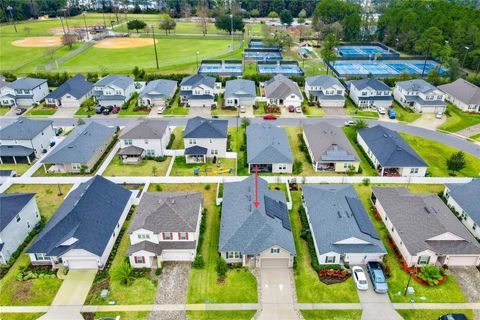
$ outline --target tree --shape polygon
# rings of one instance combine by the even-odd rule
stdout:
[[[361,130],[359,129],[364,129],[369,127],[368,123],[364,120],[362,119],[358,119],[355,123],[356,124],[352,127],[356,130],[355,131]]]
[[[215,21],[215,25],[218,29],[226,31],[230,34],[236,31],[240,31],[244,32],[244,23],[241,17],[240,16],[236,16],[230,17],[230,15],[225,15],[217,17],[216,17]],[[233,29],[232,31],[232,27],[233,25]]]
[[[299,12],[298,17],[299,18],[303,18],[304,20],[307,16],[305,9],[303,9]]]
[[[351,14],[346,16],[343,20],[343,28],[346,42],[347,41],[351,41],[360,39],[360,33],[361,17],[359,13],[355,12]]]
[[[335,49],[335,48],[338,44],[338,40],[336,36],[333,34],[328,34],[326,37],[324,43],[323,41],[323,46],[320,52],[323,59],[326,64],[333,62],[337,59],[337,55]],[[327,75],[329,70],[327,66]]]
[[[274,35],[273,38],[273,44],[277,45],[283,48],[289,49],[293,44],[293,39],[287,31],[283,30],[277,30]]]
[[[241,121],[241,127],[244,129],[249,126],[251,122],[249,118],[243,117]]]
[[[228,266],[226,262],[222,257],[218,257],[216,268],[216,270],[218,277],[223,278],[224,278],[228,270]]]
[[[191,17],[192,13],[192,7],[187,3],[186,3],[182,5],[181,10],[182,17],[187,18]]]
[[[296,158],[293,164],[292,169],[292,170],[295,175],[298,175],[302,173],[303,171],[303,164],[301,160],[297,159]]]
[[[133,269],[128,262],[124,262],[118,266],[113,269],[112,272],[111,276],[112,280],[120,282],[122,285],[129,286],[132,284],[135,278],[133,273]]]
[[[272,20],[277,18],[279,17],[277,12],[273,11],[271,11],[270,13],[269,11],[268,17],[272,19]]]
[[[140,30],[142,30],[147,26],[145,22],[141,20],[135,19],[136,20],[131,20],[127,22],[127,26],[128,30],[136,30],[137,34],[139,31]]]
[[[250,12],[250,16],[254,18],[259,17],[260,15],[260,13],[258,9],[252,9]]]
[[[453,154],[446,160],[446,165],[447,163],[448,170],[452,171],[453,175],[455,175],[455,171],[456,172],[460,171],[465,168],[467,163],[466,164],[465,154],[461,151],[460,151]]]
[[[176,28],[176,22],[171,16],[166,13],[160,15],[160,19],[159,28],[162,30],[164,30],[166,35]]]
[[[447,59],[446,64],[448,68],[446,73],[450,80],[453,81],[461,77],[462,69],[460,63],[458,59],[453,57],[451,57]]]
[[[425,73],[425,69],[427,61],[428,56],[433,53],[437,53],[441,47],[441,43],[443,39],[442,31],[436,27],[430,27],[422,33],[421,37],[415,44],[415,49],[419,52],[424,54],[424,64],[421,76],[423,77]]]
[[[209,15],[209,10],[207,2],[204,0],[200,0],[197,8],[198,24],[204,36],[208,33]]]
[[[280,12],[280,19],[282,24],[291,25],[293,21],[293,18],[291,12],[288,10],[285,9]]]
[[[77,40],[77,36],[72,34],[66,34],[62,36],[62,41],[63,45],[68,46],[70,50],[71,48],[72,50],[73,45]]]

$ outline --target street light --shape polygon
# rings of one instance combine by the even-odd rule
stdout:
[[[234,15],[230,14],[231,26],[231,48],[233,52],[233,16]]]
[[[407,293],[411,280],[412,277],[415,272],[415,266],[413,263],[412,268],[412,269],[409,274],[410,274],[409,279],[407,283],[407,285],[404,292],[404,296],[408,295],[407,294]]]
[[[70,33],[68,22],[66,12],[68,11],[65,9],[61,10],[64,12],[64,16],[65,22],[67,29],[68,33]]]
[[[156,66],[157,70],[159,69],[158,56],[157,52],[155,36],[154,29],[154,25],[151,25],[152,33],[152,38],[154,45],[155,56],[156,62]]]
[[[13,8],[10,6],[9,5],[6,9],[9,11],[10,15],[10,20],[12,23],[14,27],[15,32],[18,33],[15,23],[15,21],[13,15]]]
[[[467,45],[465,48],[466,50],[463,61],[462,62],[462,66],[461,66],[463,70],[464,65],[468,52],[470,49]]]
[[[87,40],[89,40],[89,36],[86,20],[86,13],[85,11],[81,14],[83,15],[85,28],[86,36]]]
[[[66,32],[62,17],[58,17],[58,18],[61,22],[64,35],[65,36],[66,36]]]
[[[196,64],[198,70],[199,64],[199,51],[197,51],[196,54]]]

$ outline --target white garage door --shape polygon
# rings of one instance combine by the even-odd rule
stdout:
[[[370,261],[379,261],[378,256],[352,255],[350,255],[349,258],[349,264],[352,265],[365,264]]]
[[[98,267],[97,260],[95,259],[83,259],[79,260],[67,260],[68,266],[71,269],[97,269]]]
[[[190,251],[165,251],[165,249],[162,253],[162,260],[165,261],[193,261],[193,252],[189,250]]]
[[[440,112],[444,110],[444,107],[438,106],[425,106],[423,107],[422,108],[422,112],[425,113],[435,113]]]
[[[451,266],[475,266],[478,259],[478,257],[476,256],[450,256],[448,260],[448,265]]]
[[[264,268],[281,268],[288,267],[289,263],[289,258],[262,258],[261,261],[261,267]]]

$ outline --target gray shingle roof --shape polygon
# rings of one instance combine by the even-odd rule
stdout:
[[[126,89],[131,85],[133,85],[134,81],[131,77],[123,75],[118,75],[110,74],[96,82],[94,86],[108,86],[113,85],[125,90]]]
[[[463,184],[446,184],[446,185],[450,191],[450,195],[461,208],[480,226],[480,208],[479,204],[480,196],[480,179],[473,179],[471,182]]]
[[[30,90],[35,88],[48,81],[46,79],[30,78],[26,77],[28,78],[21,78],[16,80],[8,85],[9,88],[13,89],[26,90]]]
[[[60,256],[73,249],[82,249],[99,256],[102,255],[131,197],[131,192],[100,176],[95,176],[86,182],[82,183],[75,189],[70,192],[61,205],[27,250],[28,253],[44,253],[50,256]],[[60,245],[73,237],[79,240],[70,245],[64,246]]]
[[[0,194],[0,233],[12,220],[27,204],[35,195],[34,193],[14,193],[10,194]],[[6,237],[9,235],[5,235]]]
[[[19,145],[0,145],[0,155],[3,156],[28,156],[35,152],[35,150],[34,149]]]
[[[411,102],[415,102],[421,105],[428,106],[446,106],[446,102],[445,102],[442,100],[425,100],[418,96],[405,96],[405,100],[407,103]]]
[[[386,250],[367,213],[362,205],[354,188],[350,185],[339,185],[323,184],[311,185],[309,184],[302,187],[305,204],[308,211],[309,220],[312,226],[312,231],[315,237],[317,247],[320,254],[331,252],[336,252],[341,254],[348,253],[386,253]],[[336,243],[353,237],[368,243],[353,244],[351,243],[343,244]],[[360,205],[352,205],[356,200]]]
[[[372,190],[375,196],[385,211],[395,230],[400,236],[406,248],[413,255],[428,249],[434,251],[437,255],[456,254],[480,254],[480,246],[463,225],[436,194],[416,194],[410,193],[405,187],[373,187]],[[435,237],[449,232],[464,240],[428,240]]]
[[[326,122],[318,122],[320,123],[304,126],[304,131],[306,139],[311,150],[315,161],[359,161],[359,157],[355,150],[341,129]]]
[[[397,85],[405,90],[426,93],[436,90],[437,88],[429,83],[422,79],[412,79],[414,80],[400,81],[395,84]]]
[[[284,164],[289,163],[293,163],[293,156],[285,129],[265,123],[263,124],[252,124],[248,126],[246,131],[247,139],[247,155],[248,163],[257,164],[273,164],[280,163]]]
[[[334,86],[338,86],[343,87],[342,83],[336,78],[331,76],[325,75],[320,75],[316,76],[308,77],[304,80],[308,86],[318,86],[324,89],[326,89]]]
[[[480,87],[476,86],[473,84],[461,78],[460,78],[455,81],[451,83],[443,85],[437,86],[440,90],[446,93],[467,104],[480,104]]]
[[[50,164],[71,163],[87,163],[98,151],[101,146],[114,135],[116,128],[112,127],[108,127],[93,121],[87,124],[78,126],[49,154],[41,161],[44,163]]]
[[[219,246],[219,251],[239,251],[243,254],[258,254],[272,246],[278,245],[292,254],[296,255],[295,247],[291,230],[285,227],[285,222],[277,216],[286,216],[288,220],[288,211],[285,202],[285,196],[283,192],[273,191],[268,191],[268,184],[263,178],[258,179],[259,208],[252,206],[255,199],[255,176],[250,176],[242,181],[229,183],[225,183],[224,188],[221,219]],[[267,212],[266,203],[273,202],[278,202],[277,209],[284,212],[281,214],[277,213]]]
[[[0,140],[30,140],[34,138],[44,130],[48,126],[52,125],[52,120],[34,120],[27,118],[23,117],[19,117],[18,119],[6,126],[0,129]]]
[[[133,218],[128,230],[128,234],[139,229],[145,229],[153,232],[157,234],[163,232],[196,232],[199,214],[203,201],[203,194],[195,192],[148,192],[143,194],[136,214]]]
[[[185,149],[184,154],[187,155],[206,155],[208,151],[208,149],[207,148],[196,145],[192,146]]]
[[[142,148],[137,146],[131,145],[130,145],[123,148],[118,151],[118,155],[126,155],[137,156],[141,156],[145,150]]]
[[[140,94],[140,97],[159,98],[167,99],[168,98],[172,98],[175,93],[177,86],[177,81],[162,79],[158,79],[149,82]]]
[[[228,124],[228,120],[211,119],[207,119],[200,117],[195,117],[188,120],[186,127],[184,131],[184,138],[227,138]]]
[[[215,78],[201,74],[195,74],[197,75],[188,76],[183,78],[181,82],[181,86],[189,86],[196,87],[202,85],[204,85],[208,87],[213,89],[215,86]]]
[[[373,89],[374,90],[389,91],[390,87],[383,82],[375,78],[365,78],[367,79],[355,80],[347,81],[346,83],[348,87],[351,85],[355,87],[358,90],[362,90],[368,87]]]
[[[119,138],[122,139],[162,139],[166,132],[167,131],[169,122],[167,121],[151,119],[138,119],[130,124],[122,133]]]
[[[64,95],[69,94],[78,99],[79,99],[88,93],[93,89],[93,84],[87,81],[85,77],[81,74],[77,74],[77,75],[69,79],[61,85],[54,91],[49,94],[44,98],[49,99],[58,99],[63,97]]]
[[[300,97],[303,97],[297,83],[282,75],[277,75],[265,83],[265,96],[269,99],[284,99],[290,95],[295,94]]]
[[[127,256],[131,255],[142,250],[153,253],[156,255],[161,255],[164,250],[185,250],[192,249],[192,250],[196,248],[196,241],[161,241],[157,244],[149,241],[143,241],[130,246],[127,250]]]
[[[230,80],[226,82],[225,91],[224,95],[225,99],[233,97],[242,98],[247,97],[256,98],[256,91],[255,82],[250,80],[238,79],[234,80]]]
[[[382,167],[392,168],[403,167],[429,167],[425,162],[396,131],[394,131],[380,125],[378,125],[371,128],[361,129],[358,132],[378,161]]]

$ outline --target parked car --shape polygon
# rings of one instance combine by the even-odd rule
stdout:
[[[105,115],[109,115],[110,114],[110,110],[108,108],[104,108],[103,112],[101,112]]]
[[[368,262],[367,265],[367,269],[373,285],[374,291],[378,293],[386,293],[388,292],[388,288],[382,267],[379,262]]]
[[[106,107],[100,106],[98,106],[95,108],[96,114],[100,114],[103,113],[103,112],[105,108]]]
[[[468,318],[463,314],[448,314],[444,315],[443,314],[440,318],[439,316],[439,320],[468,320]]]
[[[295,107],[292,105],[291,104],[288,108],[288,111],[293,113],[294,111],[295,113]]]
[[[278,118],[274,115],[270,114],[267,114],[263,116],[263,119],[266,120],[275,120]]]
[[[219,118],[219,116],[217,115],[213,115],[212,118]]]
[[[112,112],[113,108],[113,106],[108,106],[104,108],[107,110],[109,111],[107,112]]]
[[[241,113],[245,113],[246,111],[246,110],[245,106],[240,106],[240,111]]]
[[[443,115],[443,112],[437,112],[435,116],[437,119],[442,119]]]
[[[345,126],[351,126],[355,125],[356,122],[352,120],[349,120],[345,122]]]
[[[121,107],[117,106],[114,106],[112,110],[113,115],[114,114],[117,114],[119,111],[120,113]]]
[[[159,107],[157,111],[157,114],[163,114],[163,113],[165,109],[165,107]]]
[[[354,266],[352,269],[352,273],[356,286],[358,290],[368,290],[368,282],[365,274],[362,268],[358,266]]]
[[[385,115],[386,113],[386,112],[385,108],[381,107],[380,106],[377,110],[380,115]]]
[[[25,108],[16,108],[15,110],[15,114],[18,115],[20,115],[26,112],[27,109]]]
[[[394,108],[390,108],[388,111],[388,115],[389,119],[395,119],[396,117],[396,113]]]
[[[302,108],[300,107],[296,107],[295,110],[296,113],[302,113]]]

